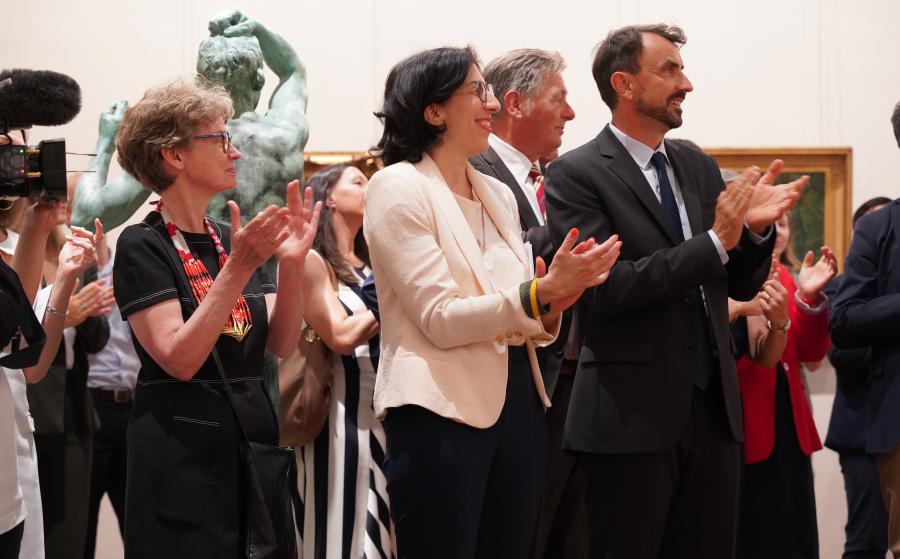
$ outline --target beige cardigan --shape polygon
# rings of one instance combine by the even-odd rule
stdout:
[[[474,234],[433,160],[426,154],[419,163],[399,162],[376,173],[368,184],[365,202],[364,231],[374,272],[381,319],[381,353],[374,398],[375,414],[381,419],[388,408],[411,404],[422,406],[440,415],[481,429],[495,424],[504,405],[508,370],[507,346],[526,344],[536,391],[545,406],[550,406],[533,348],[551,343],[559,332],[558,320],[552,335],[545,331],[540,321],[526,316],[518,293],[519,285],[493,286]],[[503,183],[477,172],[467,163],[467,175],[486,212],[521,263],[521,283],[530,279],[530,267],[522,240],[515,197]]]

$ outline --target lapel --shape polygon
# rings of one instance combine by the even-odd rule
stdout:
[[[698,184],[692,168],[685,156],[685,149],[667,141],[666,150],[678,181],[693,237],[707,229],[703,222]]]
[[[458,247],[467,262],[483,293],[491,293],[495,291],[484,263],[480,247],[453,194],[434,162],[427,153],[423,153],[423,159],[414,165],[416,169],[426,180],[427,184],[424,191],[431,200],[437,214],[441,216],[448,224]],[[467,174],[471,177],[474,170],[470,173],[471,165],[467,164]]]
[[[480,155],[488,164],[494,172],[494,176],[509,187],[513,194],[516,200],[522,225],[522,229],[526,230],[540,225],[530,203],[526,197],[522,189],[500,157],[493,148],[489,146],[487,150]]]
[[[653,218],[657,225],[665,234],[673,246],[678,244],[678,239],[675,233],[668,224],[662,212],[662,207],[652,190],[652,188],[630,154],[618,140],[607,125],[596,138],[597,144],[603,156],[610,159],[608,167],[633,193]]]
[[[523,242],[521,238],[521,229],[514,221],[510,209],[496,190],[487,181],[485,176],[474,169],[471,165],[467,164],[467,175],[474,188],[476,196],[481,200],[486,212],[491,218],[499,232],[518,259],[527,269],[530,267],[528,263]]]

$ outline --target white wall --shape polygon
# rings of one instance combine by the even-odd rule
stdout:
[[[613,1],[455,0],[440,3],[421,0],[287,0],[240,2],[243,11],[289,39],[308,66],[311,134],[307,150],[363,150],[377,140],[380,128],[371,113],[379,104],[385,75],[394,62],[415,50],[443,44],[474,44],[485,61],[508,49],[529,46],[559,50],[568,60],[567,80],[577,117],[568,127],[562,149],[569,149],[590,139],[610,117],[590,76],[591,49],[611,28],[630,23],[668,21],[684,26],[690,40],[683,50],[687,73],[696,87],[685,103],[685,126],[674,135],[690,138],[705,146],[852,146],[854,150],[854,206],[874,195],[900,196],[900,153],[893,139],[888,117],[900,95],[900,36],[894,29],[900,18],[900,2],[876,0],[849,3],[829,0],[778,1],[622,0]],[[66,135],[71,151],[92,152],[99,112],[116,98],[136,101],[147,87],[193,71],[197,45],[205,35],[208,16],[232,3],[209,0],[110,1],[106,0],[56,1],[32,0],[21,5],[16,22],[8,21],[0,57],[0,66],[56,70],[72,75],[82,86],[84,107],[80,116],[68,126],[34,131],[33,139]],[[88,162],[83,158],[70,158],[69,169],[80,169]],[[270,79],[263,98],[267,99],[274,79]]]

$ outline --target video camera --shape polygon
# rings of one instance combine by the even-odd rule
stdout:
[[[16,69],[0,72],[0,142],[4,136],[7,141],[0,144],[0,198],[32,197],[53,200],[67,200],[66,148],[64,139],[43,140],[36,146],[15,145],[10,132],[16,130],[26,130],[34,125],[53,126],[67,123],[77,115],[81,107],[80,87],[71,77],[55,72]]]

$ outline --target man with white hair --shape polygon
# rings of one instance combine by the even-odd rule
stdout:
[[[531,243],[534,257],[541,256],[548,265],[554,252],[546,222],[543,195],[543,160],[552,159],[560,146],[565,125],[576,116],[567,99],[567,90],[562,75],[565,63],[560,53],[535,49],[517,49],[492,60],[485,69],[484,80],[491,85],[502,108],[493,117],[488,149],[470,160],[475,169],[507,184],[516,198],[524,240]],[[538,350],[538,359],[547,392],[554,404],[548,413],[549,452],[546,484],[532,549],[532,557],[581,557],[587,554],[586,513],[584,507],[583,488],[574,457],[561,451],[561,438],[580,342],[572,344],[571,358],[567,363],[564,353],[572,313],[566,313],[558,341],[552,346]]]

